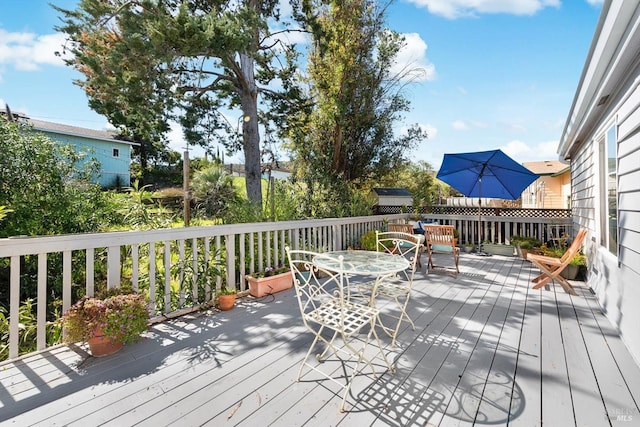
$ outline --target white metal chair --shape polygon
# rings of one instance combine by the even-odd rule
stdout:
[[[392,276],[380,277],[375,281],[355,284],[357,289],[363,295],[368,294],[372,303],[379,296],[387,297],[393,299],[400,312],[398,316],[386,314],[390,317],[397,320],[395,327],[391,328],[384,326],[383,321],[379,322],[382,328],[392,339],[392,347],[395,343],[402,321],[406,321],[410,323],[413,330],[415,330],[415,325],[406,310],[410,298],[413,281],[419,260],[422,243],[412,234],[395,231],[391,232],[376,232],[377,250],[391,253],[408,258],[410,263],[407,269]]]
[[[387,228],[389,232],[399,232],[411,235],[412,236],[419,241],[420,245],[419,256],[417,262],[418,268],[422,268],[421,260],[421,256],[425,249],[425,239],[426,239],[424,234],[415,234],[414,231],[413,225],[409,224],[388,224]],[[401,238],[405,238],[407,236],[399,235],[397,236]]]
[[[301,250],[290,250],[287,246],[286,251],[294,280],[294,285],[304,325],[315,337],[300,367],[296,380],[300,381],[305,366],[340,385],[345,389],[339,411],[344,412],[345,402],[353,380],[362,362],[366,363],[371,369],[375,378],[377,374],[371,362],[364,354],[373,334],[380,355],[391,372],[396,372],[387,359],[382,349],[381,343],[375,329],[375,324],[378,318],[378,311],[376,307],[356,303],[348,299],[344,287],[344,274],[340,258],[340,271],[334,272],[320,268],[312,262],[314,257],[327,255]],[[355,363],[351,374],[346,373],[346,381],[344,385],[330,374],[319,369],[319,364],[310,363],[309,358],[319,341],[327,345],[316,357],[320,363],[330,351],[340,361]],[[342,346],[336,345],[336,338],[342,339]],[[330,331],[327,335],[324,330]]]

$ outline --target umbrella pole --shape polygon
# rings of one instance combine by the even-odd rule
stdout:
[[[482,256],[489,256],[490,254],[482,250],[481,240],[482,236],[481,229],[481,216],[482,218],[481,209],[482,186],[482,176],[480,176],[479,181],[478,193],[479,197],[478,220],[478,233],[477,231],[478,239],[478,246],[477,255]]]
[[[478,219],[477,240],[478,247],[476,252],[480,255],[483,251],[482,252],[481,241],[481,197],[479,197]]]

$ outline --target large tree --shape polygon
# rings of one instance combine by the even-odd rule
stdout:
[[[277,0],[80,0],[75,11],[57,8],[64,16],[61,30],[70,36],[72,58],[67,61],[84,74],[85,80],[78,83],[85,88],[93,108],[106,115],[115,125],[125,127],[133,137],[158,141],[167,130],[169,119],[178,118],[187,131],[186,136],[189,142],[206,145],[215,130],[224,129],[227,133],[242,125],[242,141],[239,145],[236,136],[220,139],[231,150],[241,147],[244,151],[247,195],[251,201],[261,202],[261,155],[259,131],[259,97],[263,108],[281,112],[268,118],[272,120],[288,116],[288,98],[297,91],[291,83],[296,55],[293,47],[284,45],[271,36],[268,24],[279,20]],[[220,110],[232,110],[239,107],[243,118],[236,124],[225,119]],[[268,88],[275,83],[282,89],[277,91]]]
[[[407,161],[407,151],[426,136],[418,126],[411,127],[403,135],[395,136],[394,126],[410,106],[404,94],[405,85],[421,71],[407,68],[397,74],[392,71],[399,51],[405,44],[403,37],[385,27],[385,7],[372,0],[345,0],[325,1],[303,0],[299,10],[314,38],[309,54],[308,77],[314,108],[301,109],[296,116],[299,126],[292,128],[290,135],[298,167],[310,186],[339,189],[350,183],[357,186],[376,176],[382,176]]]

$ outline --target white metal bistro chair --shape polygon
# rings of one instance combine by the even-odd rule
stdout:
[[[315,257],[324,255],[308,251],[298,250],[290,250],[287,246],[286,250],[294,280],[294,285],[304,325],[315,337],[300,367],[296,380],[300,381],[305,366],[340,385],[344,390],[339,411],[344,412],[345,403],[353,380],[362,362],[368,365],[376,378],[376,373],[370,359],[364,355],[373,335],[377,349],[387,367],[392,372],[396,372],[387,359],[382,349],[381,343],[375,329],[378,313],[377,308],[349,301],[344,290],[344,275],[342,267],[339,272],[328,271],[319,267],[312,262]],[[333,375],[320,369],[321,363],[313,363],[309,359],[318,343],[325,343],[325,348],[316,357],[319,362],[326,360],[326,356],[331,353],[346,366],[353,363],[353,370],[350,374],[342,369],[334,370],[335,373],[345,372],[345,380],[344,384]],[[335,340],[342,340],[342,345]]]
[[[387,252],[405,257],[409,260],[409,267],[399,273],[389,276],[380,277],[375,281],[356,284],[357,290],[364,295],[369,294],[372,302],[379,296],[392,298],[400,312],[398,316],[391,314],[384,314],[396,320],[394,327],[386,327],[382,321],[378,322],[382,328],[392,339],[392,346],[395,346],[398,333],[402,322],[406,321],[410,323],[413,330],[415,330],[415,326],[406,309],[410,299],[414,276],[419,260],[422,242],[413,234],[394,231],[392,232],[376,232],[376,247],[378,251]]]

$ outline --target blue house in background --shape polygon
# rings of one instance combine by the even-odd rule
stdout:
[[[112,132],[96,130],[30,119],[26,119],[36,130],[44,133],[54,140],[75,146],[78,152],[84,152],[98,160],[101,166],[100,173],[96,181],[103,187],[130,186],[130,168],[132,147],[139,144],[116,139],[118,134]]]

